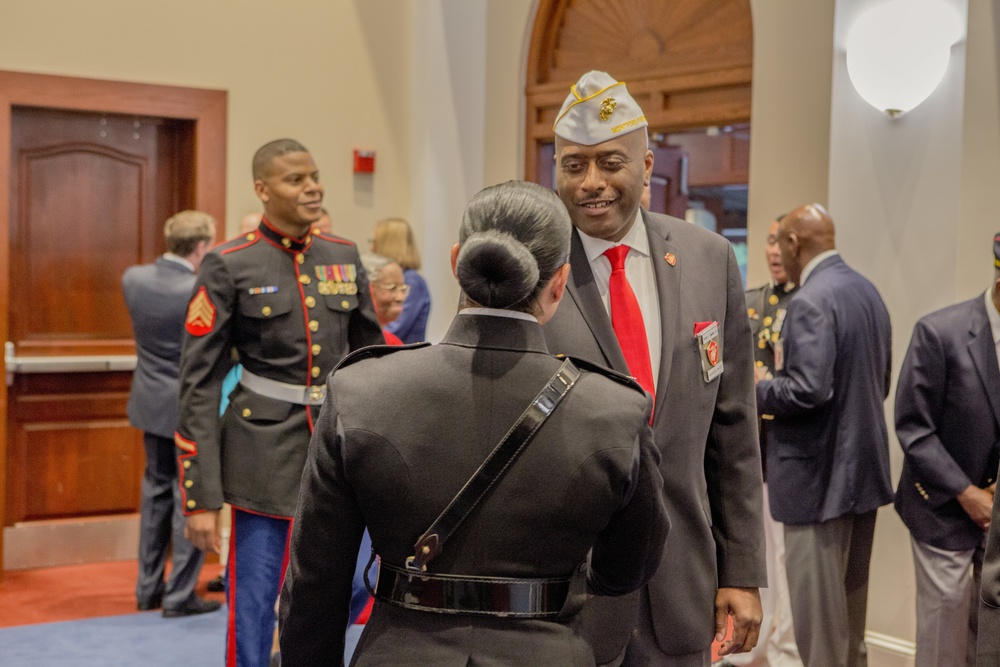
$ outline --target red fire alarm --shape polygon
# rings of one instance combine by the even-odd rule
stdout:
[[[354,151],[354,173],[374,173],[375,169],[375,151],[364,151],[356,149]]]

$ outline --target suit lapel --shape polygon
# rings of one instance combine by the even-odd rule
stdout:
[[[571,236],[571,250],[570,261],[572,269],[571,278],[567,285],[567,290],[585,320],[600,348],[609,367],[619,372],[631,375],[613,329],[610,317],[604,305],[587,257],[576,230]]]
[[[986,391],[997,425],[1000,426],[1000,368],[997,361],[996,350],[989,321],[987,317],[983,299],[976,300],[970,331],[971,339],[968,345],[969,351]]]
[[[656,385],[657,400],[654,420],[664,413],[664,405],[673,357],[672,353],[676,341],[680,303],[680,289],[682,272],[684,264],[683,257],[678,257],[678,249],[669,242],[669,228],[643,210],[642,216],[648,233],[651,257],[656,282],[661,328],[661,345],[660,364]],[[672,266],[666,258],[669,252],[674,262]],[[694,323],[692,321],[692,335]]]

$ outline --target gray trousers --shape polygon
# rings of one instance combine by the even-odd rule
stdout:
[[[911,537],[916,577],[916,612],[917,622],[915,667],[953,667],[974,666],[976,661],[977,625],[980,580],[984,551],[983,542],[977,548],[959,551],[943,550],[919,541]]]
[[[136,596],[139,604],[148,603],[161,595],[164,609],[178,609],[193,595],[205,554],[194,547],[184,536],[185,519],[182,512],[174,440],[144,432],[144,443],[146,458],[145,469],[141,488],[140,531]],[[167,555],[171,548],[173,565],[168,581],[164,585],[164,574]]]
[[[867,667],[867,653],[864,639],[866,620],[869,570],[876,516],[876,511],[863,514],[842,516],[823,523],[794,526],[785,524],[786,563],[796,642],[803,662],[809,667]]]

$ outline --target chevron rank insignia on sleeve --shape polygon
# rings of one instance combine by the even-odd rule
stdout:
[[[202,336],[208,333],[212,330],[216,314],[216,308],[208,296],[206,288],[203,285],[192,299],[189,305],[185,326],[187,332],[193,336]]]

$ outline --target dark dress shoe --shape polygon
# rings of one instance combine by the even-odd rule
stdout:
[[[149,599],[144,601],[141,600],[137,602],[137,607],[138,611],[147,611],[159,608],[162,606],[162,593],[155,595]]]
[[[207,600],[195,595],[190,598],[181,607],[170,609],[164,608],[162,614],[165,618],[181,617],[213,612],[217,610],[222,606],[220,602]]]
[[[224,592],[225,588],[223,578],[221,574],[213,579],[207,582],[207,591],[212,592]]]

